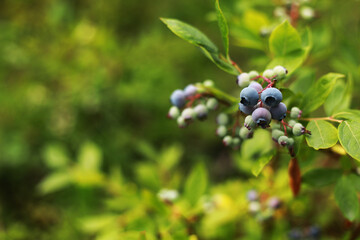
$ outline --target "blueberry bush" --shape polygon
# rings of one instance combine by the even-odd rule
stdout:
[[[360,235],[359,199],[360,183],[360,106],[359,102],[360,62],[359,41],[360,1],[351,0],[342,2],[313,0],[239,0],[173,1],[151,0],[112,1],[48,0],[11,1],[5,0],[0,10],[0,52],[0,93],[0,240],[52,239],[113,240],[118,239],[133,240],[324,239],[358,239]]]

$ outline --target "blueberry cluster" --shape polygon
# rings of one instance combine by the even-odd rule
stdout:
[[[281,102],[283,98],[281,91],[275,87],[276,81],[286,78],[287,70],[281,66],[277,66],[273,69],[268,69],[264,71],[262,77],[255,71],[240,74],[237,79],[237,83],[240,87],[244,87],[240,93],[240,100],[239,107],[240,111],[247,115],[251,115],[252,119],[256,124],[258,126],[265,128],[269,126],[271,119],[274,119],[280,121],[286,117],[287,108],[285,104]],[[263,83],[267,82],[267,86],[264,89],[261,84],[254,80],[262,80]]]
[[[251,190],[247,192],[247,199],[249,202],[249,207],[248,205],[249,212],[256,216],[257,219],[261,221],[266,219],[271,218],[276,210],[281,208],[282,204],[281,200],[277,197],[273,196],[269,197],[265,194],[261,195],[255,190]]]
[[[172,119],[176,119],[179,127],[184,128],[194,120],[197,119],[201,120],[201,121],[206,119],[210,110],[215,110],[218,106],[218,99],[211,97],[205,97],[198,93],[198,89],[194,84],[190,84],[182,90],[180,89],[174,90],[170,97],[170,100],[173,106],[169,110],[168,117]],[[210,80],[206,80],[203,84],[204,86],[211,87],[215,84]],[[197,100],[197,105],[193,107],[192,105]]]

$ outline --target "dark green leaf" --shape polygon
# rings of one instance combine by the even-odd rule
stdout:
[[[306,127],[307,130],[311,131],[311,135],[306,135],[306,140],[309,146],[310,146],[317,150],[320,149],[324,149],[329,148],[336,144],[338,140],[337,129],[330,123],[326,121],[322,120],[312,120],[314,121],[310,121]]]
[[[190,43],[200,48],[203,53],[213,62],[221,69],[231,74],[235,75],[239,74],[238,70],[231,64],[224,60],[220,58],[220,54],[218,49],[214,43],[205,35],[200,31],[192,26],[181,21],[175,19],[171,19],[161,18],[161,19],[173,33]]]
[[[357,217],[359,208],[359,201],[354,187],[352,183],[348,177],[344,176],[343,176],[337,183],[334,191],[335,199],[339,207],[343,214],[348,220],[353,221]]]
[[[217,14],[218,23],[220,30],[222,38],[225,51],[225,54],[228,59],[229,55],[229,31],[226,19],[220,7],[219,0],[216,0],[215,2],[215,6]]]
[[[354,121],[344,121],[339,125],[338,129],[339,139],[341,144],[344,148],[347,153],[352,157],[357,160],[360,161],[360,122]]]
[[[205,192],[207,185],[207,172],[205,166],[202,164],[198,164],[191,172],[186,181],[185,186],[185,196],[188,201],[194,206],[199,199]]]
[[[354,187],[357,192],[360,192],[360,177],[359,175],[351,174],[347,177],[351,180],[350,181]]]
[[[313,187],[322,187],[331,184],[335,183],[341,176],[342,172],[338,169],[332,169],[321,168],[317,169],[313,169],[305,173],[302,177],[302,181],[307,184]]]
[[[344,75],[336,73],[328,73],[320,78],[315,84],[304,96],[303,100],[301,104],[301,108],[303,111],[304,115],[308,113],[312,112],[321,106],[325,101],[331,92],[335,84],[337,79],[344,77]]]

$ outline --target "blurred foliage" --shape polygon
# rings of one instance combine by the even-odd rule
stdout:
[[[252,176],[252,154],[245,151],[239,152],[223,148],[215,136],[215,121],[211,120],[180,131],[174,122],[166,119],[171,91],[192,82],[213,79],[218,86],[233,92],[233,77],[217,69],[194,48],[171,35],[160,21],[158,17],[175,17],[191,23],[203,30],[220,46],[221,39],[217,25],[213,1],[142,1],[138,0],[124,1],[42,0],[38,1],[4,0],[0,9],[0,79],[0,239],[11,240],[34,239],[93,239],[100,240],[123,239],[287,239],[292,228],[305,232],[312,226],[320,226],[324,239],[345,239],[357,230],[353,225],[345,223],[334,201],[328,201],[331,186],[316,190],[305,186],[298,198],[292,198],[285,170],[275,170],[288,164],[288,158],[279,153],[258,178]],[[359,108],[360,56],[360,1],[352,0],[342,2],[311,0],[303,4],[314,8],[315,18],[298,20],[300,28],[310,27],[313,41],[312,49],[302,68],[294,72],[292,79],[302,79],[303,84],[289,82],[291,89],[297,94],[304,94],[314,80],[330,71],[352,75],[353,85],[348,91],[355,93],[351,103],[352,108]],[[285,18],[278,7],[287,5],[279,0],[233,0],[220,2],[230,27],[230,48],[233,58],[244,70],[265,69],[269,59],[268,33]],[[341,167],[347,169],[349,158],[335,150],[318,154],[313,150],[300,151],[300,164],[305,173],[314,166]],[[260,194],[261,214],[251,214],[245,192],[255,188]],[[276,196],[284,203],[280,209],[272,210],[266,205],[271,196]],[[326,112],[332,112],[331,103],[327,103]],[[329,154],[339,161],[329,161]],[[311,186],[311,173],[307,179]],[[307,40],[303,32],[303,42]]]

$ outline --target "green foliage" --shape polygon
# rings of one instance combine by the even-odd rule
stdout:
[[[321,187],[333,184],[340,178],[342,174],[341,170],[337,169],[331,169],[319,168],[317,169],[313,169],[305,173],[302,177],[302,179],[303,183],[307,184],[313,187]]]
[[[191,205],[195,205],[200,198],[205,192],[208,184],[208,179],[206,170],[204,165],[202,164],[198,164],[198,165],[194,167],[190,174],[186,179],[184,193],[187,199]]]
[[[340,209],[346,218],[352,221],[357,217],[359,209],[359,202],[355,189],[350,180],[347,176],[343,176],[336,184],[334,192],[335,198],[336,201]]]
[[[338,134],[341,145],[343,146],[347,153],[355,159],[359,161],[360,161],[360,150],[359,152],[360,146],[360,122],[352,121],[344,121],[339,125],[338,130]]]
[[[324,149],[329,148],[333,146],[337,143],[338,139],[337,130],[332,124],[326,121],[322,120],[311,120],[306,127],[307,130],[311,131],[311,135],[307,135],[306,138],[307,144],[317,150],[320,149]]]
[[[219,0],[216,0],[215,3],[215,8],[217,13],[218,23],[220,30],[223,42],[226,57],[229,58],[229,30],[226,19],[220,7],[220,5]]]

